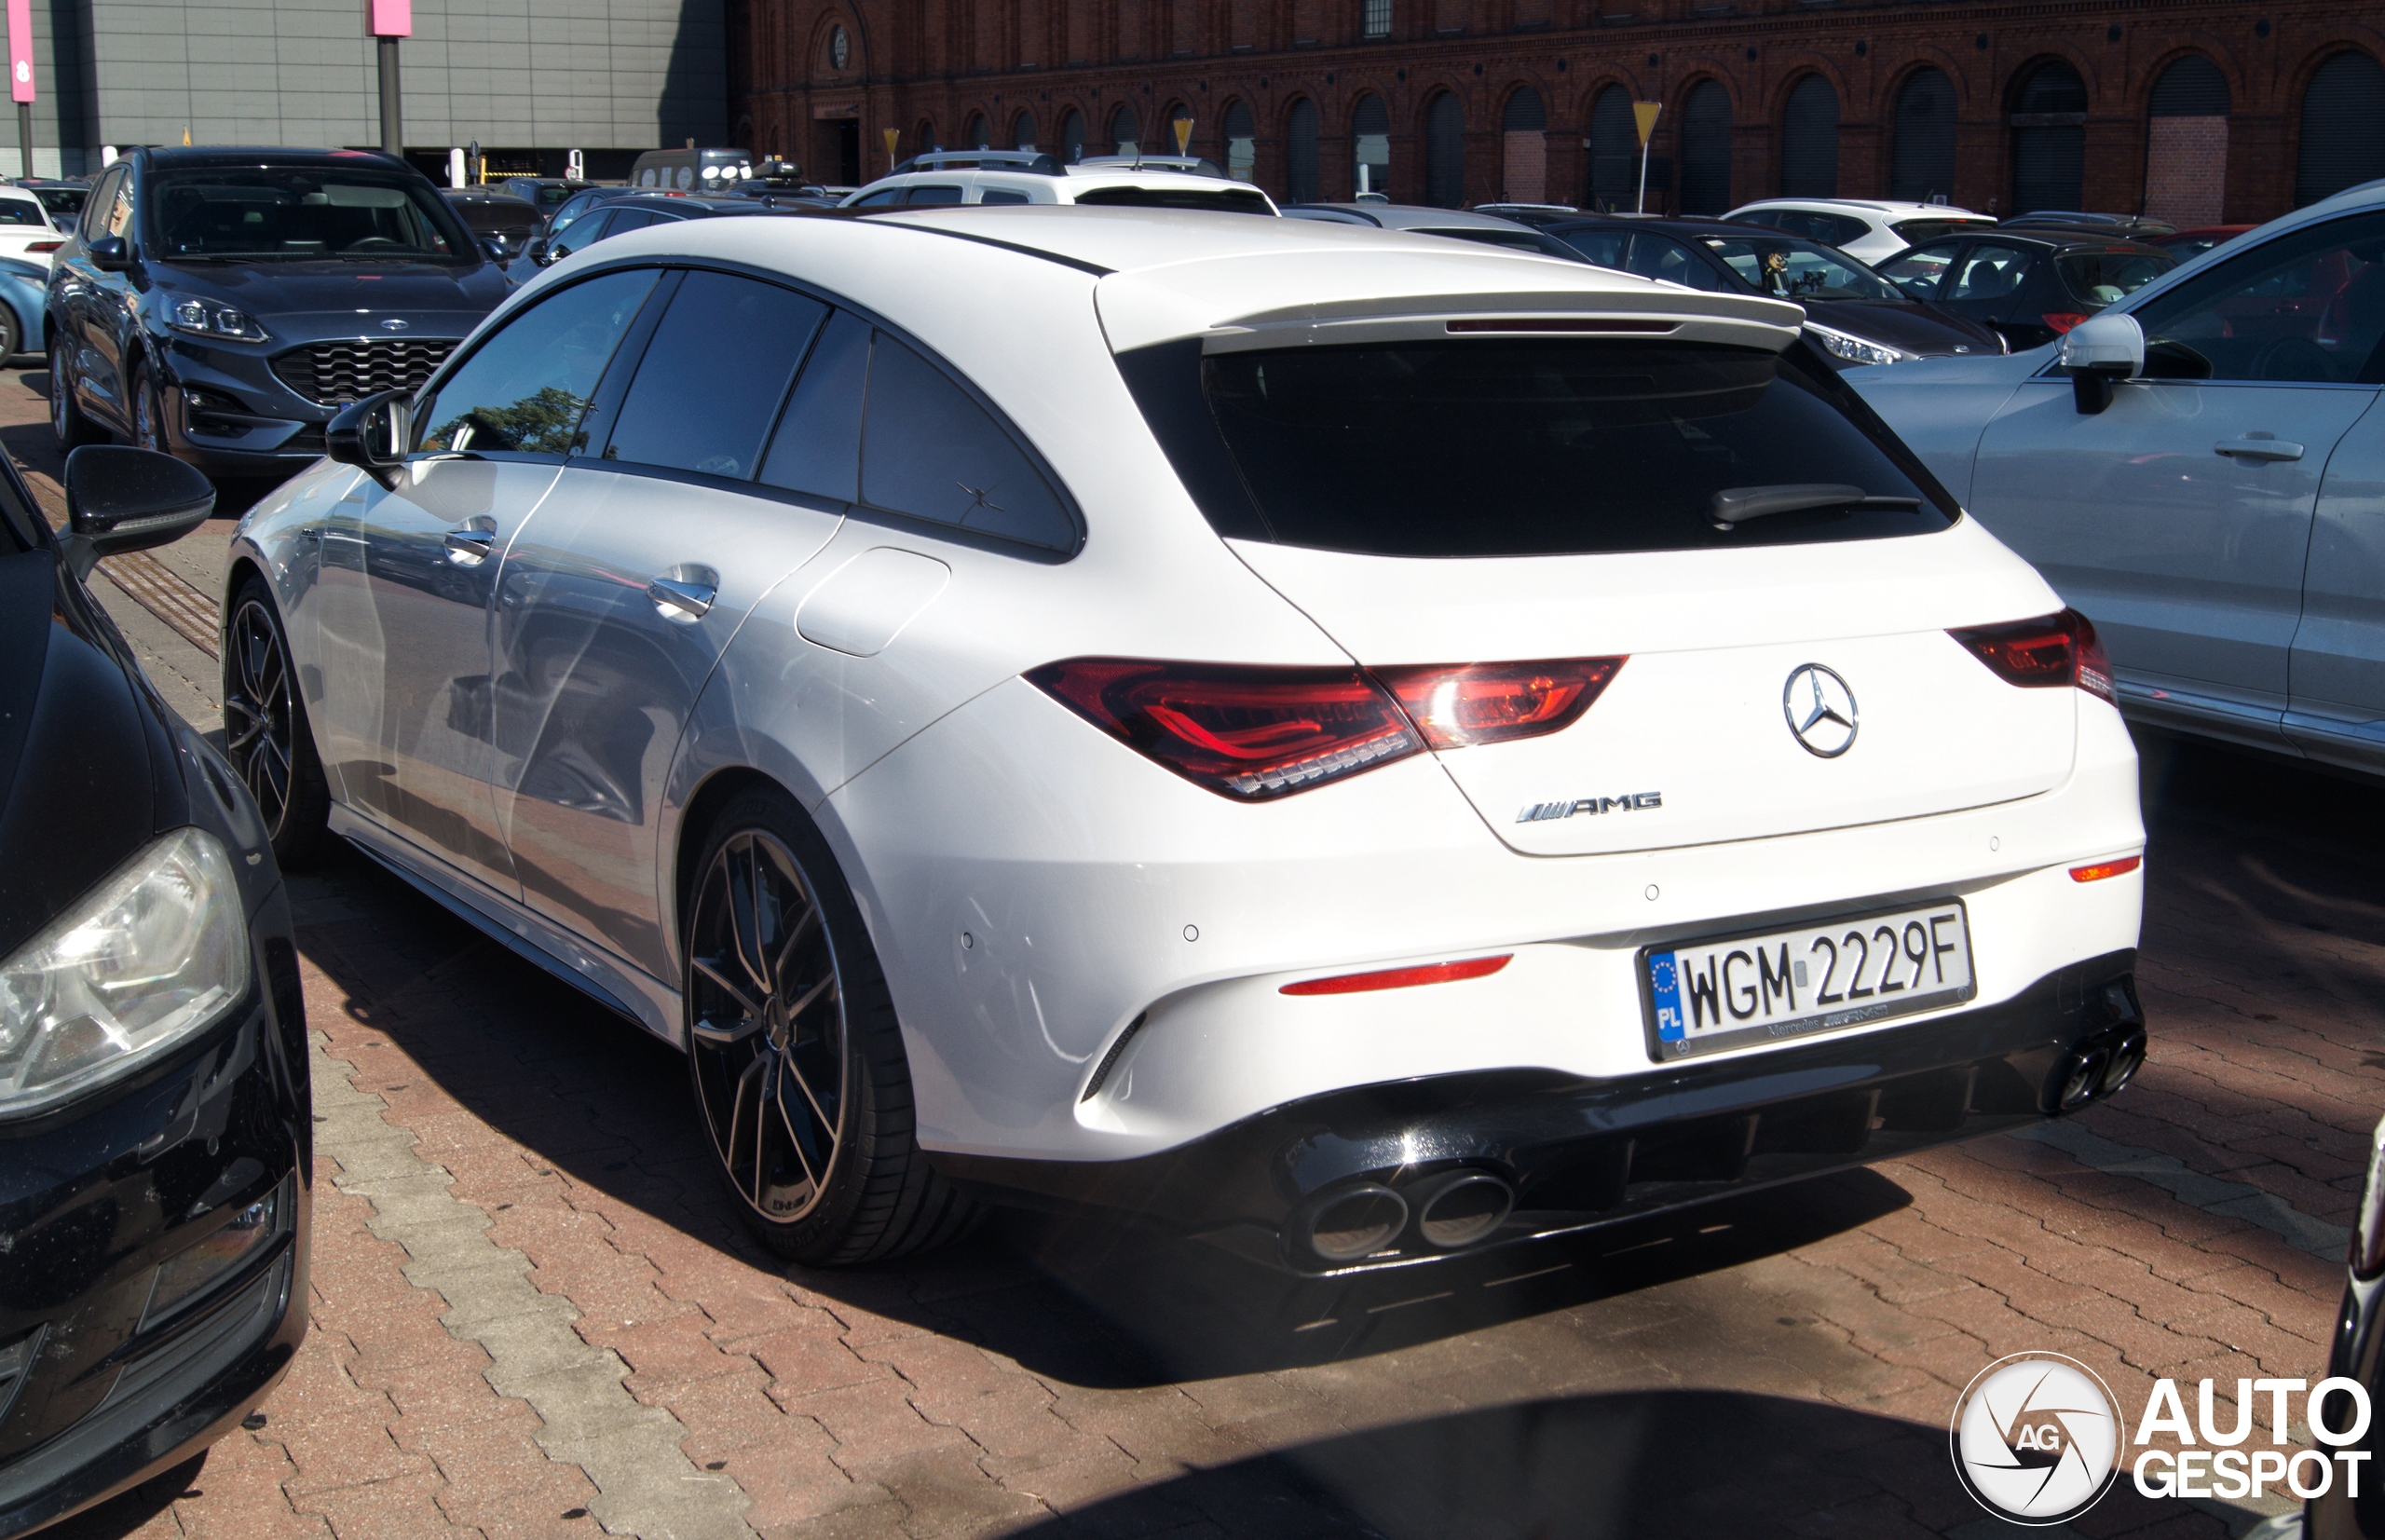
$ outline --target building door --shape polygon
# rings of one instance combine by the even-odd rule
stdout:
[[[2385,69],[2365,53],[2346,51],[2328,60],[2313,76],[2303,102],[2296,205],[2304,206],[2366,181],[2385,176]]]
[[[2044,210],[2078,211],[2082,202],[2087,92],[2078,74],[2066,61],[2050,61],[2037,67],[2016,92],[2010,121],[2012,146],[2012,212],[2016,214]]]
[[[1838,189],[1838,134],[1840,113],[1837,94],[1827,78],[1811,73],[1799,81],[1790,94],[1783,119],[1781,196],[1789,198],[1836,198]]]
[[[857,117],[817,119],[814,125],[814,147],[811,162],[804,168],[806,174],[822,182],[847,186],[858,186],[862,181],[860,125]]]
[[[1680,136],[1682,168],[1679,210],[1683,216],[1719,216],[1731,209],[1731,144],[1732,105],[1727,89],[1718,80],[1709,79],[1693,88],[1684,103]]]
[[[1895,108],[1890,197],[1898,200],[1923,202],[1952,197],[1956,162],[1956,93],[1950,76],[1934,67],[1924,67],[1907,77],[1898,95]]]
[[[1463,108],[1454,93],[1442,92],[1428,105],[1426,118],[1426,204],[1437,207],[1456,208],[1464,202],[1465,157]]]
[[[1353,110],[1352,128],[1354,142],[1354,188],[1357,195],[1387,195],[1391,166],[1388,112],[1381,97],[1370,93],[1359,98]]]
[[[1527,87],[1517,89],[1509,98],[1503,116],[1503,198],[1511,203],[1541,203],[1547,198],[1547,114],[1539,92]]]
[[[2211,60],[2190,55],[2173,63],[2156,82],[2149,102],[2145,215],[2190,228],[2221,223],[2225,200],[2230,96],[2226,77]]]

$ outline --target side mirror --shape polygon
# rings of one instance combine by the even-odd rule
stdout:
[[[387,487],[394,488],[406,458],[412,437],[411,401],[407,391],[391,390],[360,400],[341,411],[326,427],[327,457],[335,462],[361,467]]]
[[[213,509],[216,490],[203,474],[186,464],[154,451],[118,445],[85,445],[68,455],[62,480],[68,513],[67,557],[78,578],[87,578],[99,558],[171,543],[207,521]]]
[[[552,252],[549,240],[542,237],[530,242],[525,252],[534,265],[542,267],[549,266],[556,259]]]
[[[484,239],[484,247],[490,260],[502,266],[509,260],[504,238],[500,237],[491,237]]]
[[[2076,409],[2081,415],[2098,415],[2110,406],[2115,383],[2143,377],[2146,364],[2146,340],[2140,324],[2133,315],[2100,314],[2079,323],[2064,335],[2058,357],[2058,368],[2072,378]]]
[[[90,240],[86,249],[92,265],[102,272],[117,272],[125,270],[130,264],[129,247],[121,236],[102,236]]]

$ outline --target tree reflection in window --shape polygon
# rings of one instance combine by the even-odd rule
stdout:
[[[477,453],[506,452],[560,456],[572,453],[580,422],[613,354],[658,279],[653,268],[611,272],[565,288],[513,316],[478,347],[420,405],[416,419],[428,427],[416,446],[420,452]]]
[[[474,406],[432,431],[425,447],[461,453],[497,451],[561,455],[568,453],[589,399],[548,385],[526,399],[503,407]]]

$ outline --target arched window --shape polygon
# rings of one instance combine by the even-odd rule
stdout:
[[[1166,155],[1190,154],[1193,121],[1190,108],[1179,102],[1171,106],[1165,116],[1167,130],[1157,153]]]
[[[1426,110],[1426,205],[1448,208],[1459,207],[1464,201],[1465,155],[1463,106],[1453,92],[1442,92],[1432,100]]]
[[[1318,113],[1315,103],[1304,97],[1292,104],[1288,118],[1287,145],[1288,191],[1291,202],[1312,202],[1319,199]]]
[[[2304,206],[2364,182],[2385,176],[2385,69],[2365,53],[2347,51],[2328,59],[2313,76],[2304,97],[2295,204]]]
[[[1085,143],[1086,128],[1083,115],[1073,107],[1066,112],[1062,120],[1059,138],[1059,155],[1063,164],[1070,164],[1082,157]]]
[[[1130,104],[1122,104],[1113,113],[1111,122],[1111,137],[1115,154],[1133,155],[1138,153],[1138,125],[1136,113]]]
[[[2088,97],[2082,79],[2069,63],[2056,59],[2037,65],[2024,77],[2012,98],[2012,213],[2078,210],[2083,198],[2085,124]]]
[[[1357,196],[1387,196],[1391,167],[1388,110],[1381,98],[1370,92],[1361,96],[1354,105],[1352,120],[1354,145],[1354,186]]]
[[[2225,75],[2211,60],[2191,54],[2170,64],[2156,82],[2148,102],[2146,172],[2144,213],[2188,228],[2215,224],[2222,220],[2225,198],[2230,95]]]
[[[1922,202],[1952,196],[1956,164],[1956,90],[1948,75],[1934,67],[1923,67],[1908,76],[1899,92],[1894,111],[1890,197],[1898,200]]]
[[[990,130],[987,117],[981,112],[971,115],[965,132],[962,149],[983,149],[991,147]]]
[[[1223,116],[1223,132],[1226,155],[1225,164],[1228,174],[1237,181],[1249,182],[1254,180],[1256,134],[1253,116],[1247,102],[1238,99],[1228,104]]]
[[[1685,216],[1717,216],[1731,209],[1731,146],[1732,105],[1726,87],[1710,77],[1693,88],[1684,102],[1679,137],[1681,163],[1679,211]]]
[[[922,119],[918,126],[913,143],[908,151],[913,154],[942,148],[936,138],[934,126],[932,119]]]
[[[1015,116],[1013,126],[1012,143],[1016,149],[1031,151],[1037,148],[1037,131],[1034,117],[1031,112],[1022,111]]]
[[[1587,207],[1610,212],[1635,208],[1640,165],[1640,150],[1630,92],[1619,83],[1603,88],[1594,99],[1588,128],[1589,162]]]
[[[1808,74],[1792,89],[1783,116],[1780,195],[1792,198],[1836,198],[1838,189],[1838,134],[1841,107],[1833,86],[1819,74]]]
[[[1547,114],[1542,98],[1533,88],[1523,87],[1511,93],[1502,116],[1502,198],[1508,202],[1539,203],[1547,199]]]

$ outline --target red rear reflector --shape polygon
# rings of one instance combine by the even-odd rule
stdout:
[[[1678,329],[1678,321],[1596,318],[1552,318],[1504,317],[1448,320],[1445,327],[1449,334],[1500,333],[1629,334],[1669,334]]]
[[[1459,961],[1398,968],[1304,981],[1283,986],[1279,992],[1290,996],[1335,995],[1380,990],[1484,977],[1501,971],[1511,959],[1512,953]]]
[[[2142,865],[2142,857],[2133,856],[2111,861],[2073,867],[2068,870],[2073,880],[2079,882],[2090,882],[2127,874],[2136,870]]]
[[[1613,657],[1521,662],[1378,668],[1372,672],[1392,690],[1432,748],[1443,750],[1553,733],[1577,720],[1609,684],[1628,659]]]
[[[1224,797],[1253,801],[1290,795],[1421,752],[1424,744],[1390,696],[1357,668],[1283,668],[1111,659],[1078,659],[1043,665],[1024,676],[1092,723],[1180,776]]]
[[[1951,630],[1949,634],[2006,682],[2024,688],[2052,688],[2075,686],[2117,705],[2109,664],[2091,622],[2076,610],[2066,609],[2052,616],[2007,624]]]
[[[2056,312],[2042,314],[2042,322],[2058,333],[2065,333],[2091,318],[2087,314]]]

